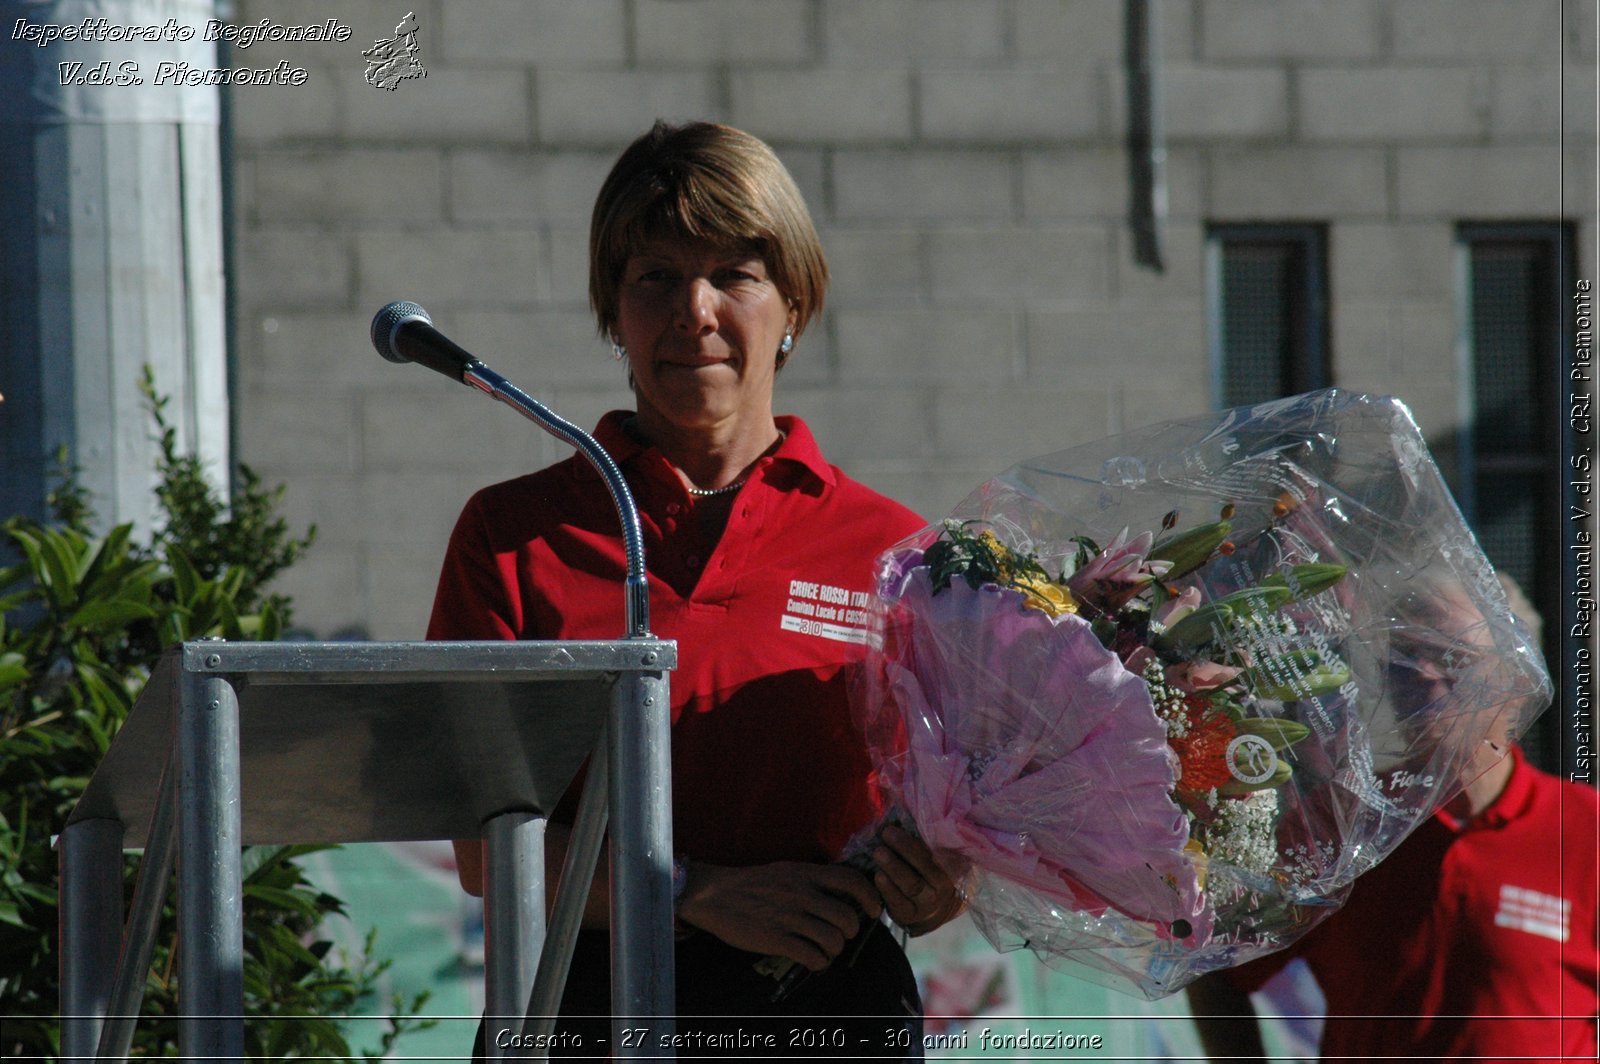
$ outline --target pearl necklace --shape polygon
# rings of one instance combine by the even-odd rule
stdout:
[[[686,491],[693,496],[703,498],[719,496],[737,491],[747,482],[747,477],[715,489],[706,489],[693,486],[687,486]]]
[[[706,489],[691,485],[686,485],[686,491],[692,496],[700,498],[715,497],[736,492],[748,482],[748,476],[718,488]],[[780,447],[786,438],[786,433],[779,429],[779,439],[776,444]]]

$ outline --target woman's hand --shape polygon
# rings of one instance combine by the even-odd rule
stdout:
[[[676,911],[679,922],[704,930],[732,946],[753,953],[782,956],[818,972],[827,966],[859,929],[864,919],[877,919],[884,905],[866,876],[846,866],[788,862],[741,868],[692,863],[688,867],[688,881]]]
[[[874,882],[892,919],[913,936],[931,931],[959,915],[964,905],[953,880],[919,837],[895,825],[888,825],[881,834],[882,844],[873,851],[873,859],[878,869],[874,877]]]

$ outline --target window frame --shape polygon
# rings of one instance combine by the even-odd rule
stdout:
[[[1566,503],[1563,463],[1573,443],[1572,427],[1566,414],[1561,367],[1570,359],[1575,341],[1575,316],[1570,297],[1576,270],[1575,251],[1576,225],[1567,219],[1545,219],[1457,222],[1454,234],[1456,256],[1458,413],[1456,497],[1464,517],[1476,533],[1483,512],[1479,479],[1486,474],[1502,476],[1524,473],[1538,478],[1534,502],[1532,585],[1522,588],[1543,619],[1543,652],[1557,690],[1555,708],[1542,714],[1530,731],[1533,759],[1548,771],[1571,770],[1574,761],[1558,709],[1570,699],[1563,652],[1571,606],[1561,589],[1571,586],[1575,561],[1570,550],[1561,549]],[[1533,422],[1538,430],[1532,449],[1484,452],[1475,436],[1480,414],[1475,326],[1475,250],[1487,244],[1526,244],[1542,255],[1540,285],[1546,292],[1526,311],[1535,331],[1534,400]]]
[[[1293,304],[1298,318],[1289,350],[1280,354],[1284,395],[1292,395],[1332,386],[1333,376],[1330,337],[1330,301],[1328,287],[1328,226],[1320,221],[1240,222],[1213,222],[1206,225],[1205,287],[1209,387],[1214,408],[1236,405],[1226,397],[1228,354],[1225,343],[1224,287],[1228,248],[1288,246],[1299,249],[1298,297]]]

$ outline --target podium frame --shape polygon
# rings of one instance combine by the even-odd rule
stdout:
[[[243,1058],[243,924],[241,847],[252,844],[484,837],[489,843],[485,894],[488,1016],[518,1020],[524,1046],[550,1031],[603,838],[610,843],[613,1037],[619,1045],[623,1028],[650,1032],[644,1043],[668,1058],[674,1025],[669,670],[676,666],[676,643],[645,636],[612,641],[318,643],[188,642],[167,652],[68,820],[59,840],[61,879],[62,1057],[66,1060],[127,1056],[167,884],[177,867],[181,1055],[190,1060],[233,1060]],[[587,755],[590,768],[547,933],[545,926],[544,820]],[[135,895],[124,923],[122,869],[124,838],[146,836]]]

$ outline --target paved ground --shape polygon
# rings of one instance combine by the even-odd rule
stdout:
[[[1009,1051],[993,1039],[1024,1034],[1100,1040],[1088,1055],[1101,1060],[1196,1060],[1198,1049],[1182,996],[1148,1003],[1041,965],[1028,953],[997,954],[965,919],[911,944],[911,957],[921,979],[930,1014],[943,1013],[972,1019],[930,1017],[927,1027],[928,1057],[978,1060],[1039,1059],[1074,1055],[1074,1050]],[[386,978],[386,989],[409,997],[424,989],[432,992],[423,1012],[440,1020],[437,1027],[405,1037],[395,1055],[408,1060],[451,1059],[468,1051],[482,1006],[481,931],[473,922],[474,908],[457,886],[445,844],[365,844],[314,856],[306,862],[319,883],[345,900],[351,921],[329,930],[338,942],[357,947],[369,927],[379,927],[378,950],[395,961]],[[349,1028],[356,1048],[376,1045],[379,1029],[354,1020]],[[385,1010],[387,1001],[373,1005],[375,1014]],[[986,1046],[981,1037],[985,1027],[992,1033]]]

